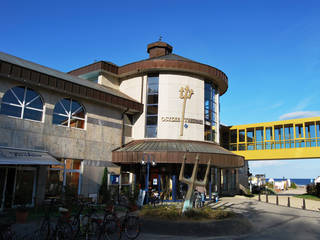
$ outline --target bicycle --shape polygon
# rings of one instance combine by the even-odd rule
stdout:
[[[14,232],[13,232],[11,228],[11,224],[1,224],[0,227],[0,240],[16,240],[16,236]]]
[[[49,240],[52,239],[59,239],[63,240],[72,239],[73,237],[73,231],[71,226],[67,220],[66,215],[68,213],[68,209],[67,209],[60,207],[58,209],[60,213],[60,216],[59,216],[56,224],[54,225],[51,218],[51,213],[50,215],[52,208],[56,206],[57,204],[57,200],[53,198],[50,202],[50,206],[48,208],[45,212],[45,215],[43,220],[42,221],[41,226],[39,230],[39,234],[41,239]]]
[[[200,192],[196,191],[194,191],[193,202],[194,209],[195,208],[201,208],[202,206],[202,198]]]
[[[106,211],[106,213],[104,217],[103,225],[100,230],[99,238],[97,239],[105,239],[110,240],[117,239],[121,239],[122,235],[123,231],[124,232],[127,238],[133,240],[137,238],[139,236],[140,232],[140,221],[138,216],[133,215],[129,212],[127,207],[125,207],[125,211],[120,212],[116,213],[115,210],[114,206],[113,206],[111,211]],[[118,205],[117,207],[122,207],[123,210],[123,206]]]
[[[90,239],[96,239],[98,235],[99,236],[103,235],[102,232],[103,219],[102,219],[96,214],[98,206],[94,204],[88,203],[82,202],[84,201],[79,200],[79,204],[80,206],[75,215],[71,216],[70,220],[73,231],[74,232],[73,239],[77,239],[82,238],[87,240]],[[86,207],[87,213],[83,215],[84,210]]]

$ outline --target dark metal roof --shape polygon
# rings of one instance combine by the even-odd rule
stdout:
[[[196,62],[190,59],[186,58],[185,58],[176,54],[168,54],[166,55],[157,57],[146,59],[146,61],[151,60],[159,59],[168,60],[174,60],[183,61]]]
[[[194,163],[196,155],[199,155],[200,160],[200,164],[206,164],[209,158],[214,166],[225,168],[228,167],[242,167],[244,164],[244,157],[234,154],[218,145],[214,143],[195,141],[173,140],[163,140],[157,139],[155,140],[137,140],[130,142],[121,148],[115,149],[112,154],[112,161],[116,163],[137,163],[141,161],[143,154],[147,153],[153,155],[158,163],[181,163],[185,153],[187,158],[187,163]]]
[[[137,101],[125,94],[115,89],[98,84],[87,80],[82,79],[78,77],[62,72],[43,66],[36,63],[31,62],[3,52],[0,52],[0,60],[32,70],[52,76],[61,79],[74,83],[87,87],[123,98],[127,99],[131,101],[137,102]]]
[[[216,144],[212,143],[205,142],[193,141],[165,140],[167,141],[153,140],[155,141],[134,141],[129,143],[122,148],[115,150],[120,152],[127,151],[141,151],[145,152],[152,151],[177,151],[181,152],[204,153],[225,154],[232,155],[236,155]]]

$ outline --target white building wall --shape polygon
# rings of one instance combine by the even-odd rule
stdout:
[[[98,76],[98,84],[99,84],[109,87],[119,90],[119,80],[116,78],[112,76],[108,75],[104,73]]]
[[[204,127],[203,123],[204,117],[204,81],[201,79],[185,75],[163,74],[159,74],[159,97],[158,120],[158,138],[163,139],[176,139],[193,140],[204,141]],[[188,127],[183,129],[183,136],[180,136],[180,132],[181,122],[162,121],[168,117],[174,117],[182,119],[183,102],[184,100],[180,98],[180,91],[181,87],[185,88],[187,86],[194,91],[191,98],[186,100],[185,114],[185,118],[201,120],[203,124],[191,123],[187,123]]]
[[[162,139],[172,139],[193,140],[204,141],[204,80],[193,76],[170,74],[159,74],[159,94],[158,117],[158,133],[157,138]],[[120,91],[121,91],[134,99],[144,104],[144,111],[137,119],[133,127],[133,139],[145,139],[146,99],[147,75],[124,80],[120,84]],[[180,136],[180,130],[181,122],[164,121],[163,118],[171,117],[182,118],[183,99],[180,99],[180,88],[188,86],[194,91],[190,99],[187,99],[185,111],[185,118],[194,119],[202,121],[202,124],[196,123],[187,123],[188,127],[183,129],[183,136]],[[142,100],[141,97],[141,92],[142,80],[143,82],[143,89]]]
[[[143,139],[145,135],[145,122],[146,114],[145,116],[146,102],[146,94],[147,80],[147,76],[138,76],[140,77],[130,78],[132,79],[123,80],[120,84],[120,91],[126,94],[137,101],[138,101],[144,104],[144,110],[143,112],[138,118],[133,126],[132,131],[132,138],[135,139]],[[141,96],[141,89],[143,85],[143,92]]]

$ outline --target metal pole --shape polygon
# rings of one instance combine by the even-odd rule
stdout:
[[[149,155],[148,158],[147,165],[147,169],[146,184],[146,204],[148,204],[148,200],[149,188],[149,172],[150,166]]]
[[[258,201],[261,201],[261,197],[260,192],[258,196]]]
[[[288,202],[287,206],[290,207],[290,197],[288,197]]]
[[[276,195],[276,205],[279,205],[278,195]]]
[[[212,198],[212,187],[213,177],[212,168],[210,168],[210,175],[209,190],[209,200],[213,199]]]

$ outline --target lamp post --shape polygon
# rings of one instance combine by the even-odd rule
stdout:
[[[141,164],[147,166],[147,172],[145,182],[146,199],[146,203],[148,204],[148,197],[149,183],[149,179],[150,163],[153,167],[156,166],[156,163],[154,159],[154,155],[150,154],[144,153],[142,157]]]

